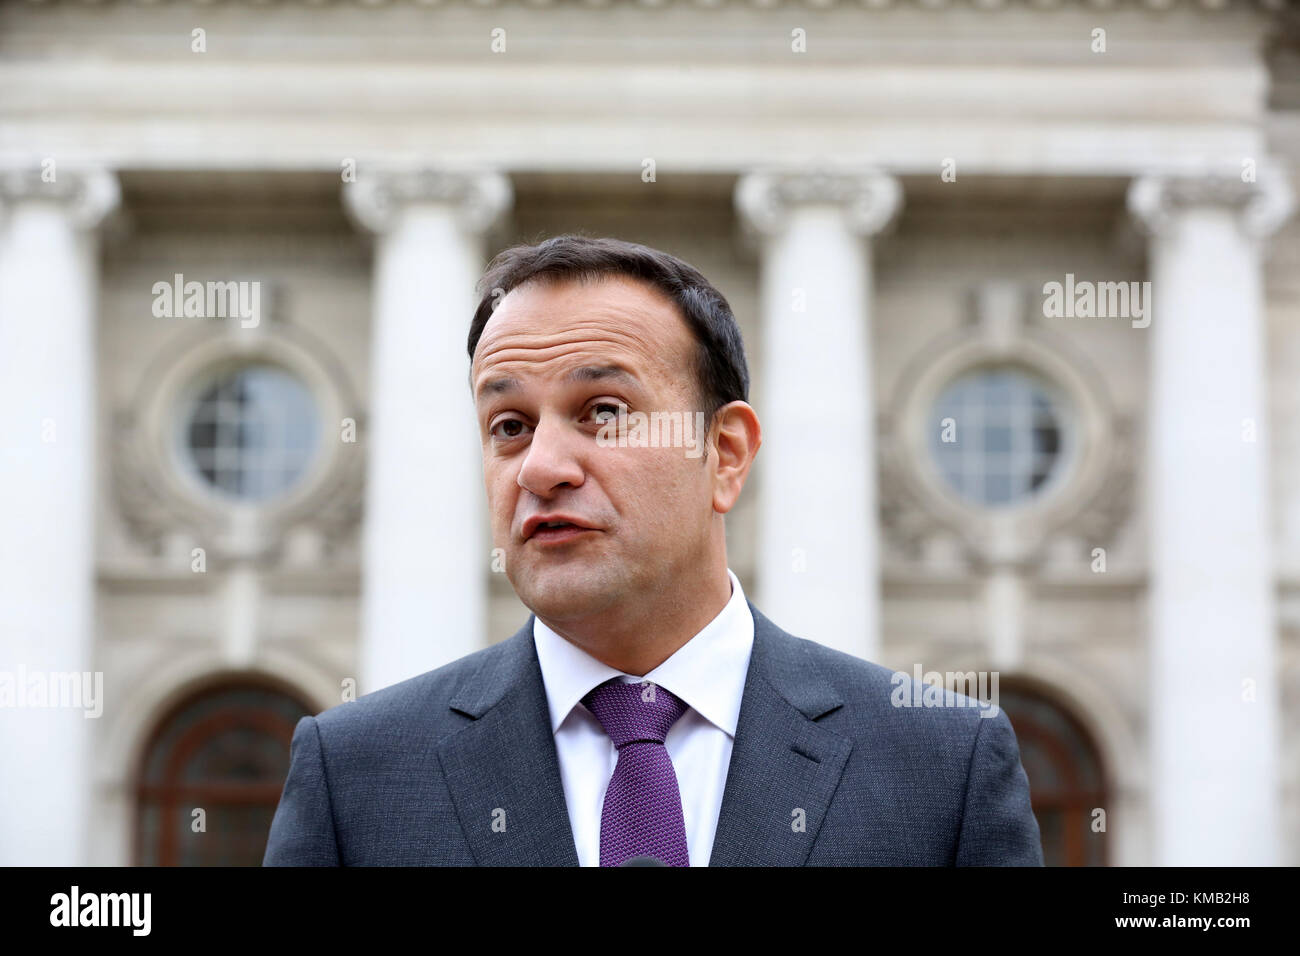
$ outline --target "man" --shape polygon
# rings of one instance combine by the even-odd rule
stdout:
[[[948,692],[945,706],[899,708],[893,671],[788,635],[750,603],[727,563],[724,515],[735,506],[761,442],[741,336],[727,302],[696,269],[655,249],[614,240],[564,236],[502,252],[487,269],[469,336],[470,370],[495,547],[504,550],[506,575],[532,616],[512,638],[443,667],[300,721],[293,736],[291,768],[270,833],[265,864],[622,865],[1042,865],[1039,833],[1011,724]]]

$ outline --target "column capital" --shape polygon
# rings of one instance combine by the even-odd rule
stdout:
[[[513,202],[513,190],[507,177],[495,171],[423,167],[389,168],[360,172],[356,181],[343,186],[345,209],[362,228],[378,233],[386,232],[393,228],[404,209],[416,204],[443,204],[451,207],[462,228],[469,233],[481,233],[491,228]]]
[[[1269,162],[1261,162],[1252,181],[1244,181],[1241,174],[1235,172],[1161,173],[1138,177],[1130,184],[1127,195],[1127,207],[1131,216],[1149,235],[1168,235],[1179,212],[1193,208],[1214,207],[1227,208],[1235,213],[1242,230],[1248,237],[1263,238],[1271,235],[1289,218],[1294,208],[1294,196],[1285,170]]]
[[[766,236],[778,235],[788,224],[792,208],[806,204],[837,205],[842,208],[846,228],[859,236],[870,236],[878,233],[890,224],[902,205],[902,188],[897,178],[876,170],[833,170],[813,168],[806,170],[760,170],[742,175],[736,186],[734,199],[737,210],[746,227]]]
[[[0,209],[8,209],[25,202],[53,202],[63,206],[73,224],[79,229],[95,230],[120,205],[120,187],[116,175],[105,169],[96,167],[52,168],[49,172],[37,167],[11,168],[0,170]]]

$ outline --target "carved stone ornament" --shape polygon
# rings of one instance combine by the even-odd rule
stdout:
[[[779,234],[786,226],[792,209],[802,204],[830,204],[842,207],[847,227],[857,235],[872,236],[882,232],[894,219],[902,206],[902,188],[895,177],[874,170],[852,171],[813,168],[806,171],[758,171],[742,176],[737,184],[734,197],[736,208],[746,228],[761,235],[769,236]]]
[[[462,228],[471,233],[481,233],[491,228],[511,205],[514,195],[509,180],[499,173],[431,168],[380,168],[371,170],[364,162],[359,169],[356,181],[343,185],[343,197],[346,210],[359,225],[372,232],[383,233],[393,228],[401,211],[413,204],[442,204],[450,206]]]
[[[98,227],[106,217],[118,209],[120,202],[120,187],[116,176],[105,169],[68,169],[56,165],[47,169],[39,167],[12,168],[0,170],[0,210],[25,201],[54,201],[63,204],[74,226],[83,230],[92,230]]]
[[[1030,574],[1069,551],[1068,561],[1083,566],[1092,547],[1109,547],[1132,511],[1136,485],[1136,429],[1132,418],[1112,409],[1101,376],[1062,339],[1026,318],[1010,338],[996,323],[972,322],[927,347],[901,376],[894,400],[878,419],[878,443],[881,462],[880,521],[888,545],[904,559],[927,563],[935,554],[958,560],[970,568],[1014,567]],[[941,390],[963,373],[979,367],[1011,365],[1040,376],[1068,400],[1073,410],[1074,446],[1059,482],[1023,504],[994,508],[967,502],[949,488],[933,462],[929,446],[930,411]]]
[[[254,335],[236,325],[202,326],[154,359],[131,403],[113,414],[110,458],[112,487],[123,520],[134,535],[157,555],[196,545],[219,559],[277,562],[287,540],[316,542],[306,551],[328,552],[353,548],[362,512],[366,423],[342,369],[316,340],[292,325],[263,323]],[[294,487],[281,496],[262,502],[228,501],[203,485],[181,462],[179,416],[199,386],[220,370],[264,362],[280,366],[298,376],[310,390],[320,416],[320,440],[313,462]],[[342,439],[345,418],[355,421],[355,442]]]
[[[1126,200],[1129,212],[1140,226],[1152,235],[1167,235],[1180,211],[1200,207],[1226,207],[1236,212],[1242,230],[1251,237],[1264,238],[1274,233],[1290,216],[1294,208],[1294,196],[1286,172],[1269,160],[1264,160],[1252,171],[1158,174],[1139,177],[1130,185]]]

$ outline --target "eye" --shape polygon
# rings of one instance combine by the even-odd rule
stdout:
[[[591,408],[594,413],[594,420],[603,424],[616,421],[620,411],[626,407],[619,402],[601,401],[592,405]]]
[[[493,425],[490,430],[490,434],[494,437],[502,439],[509,439],[519,437],[527,426],[520,420],[516,418],[506,418],[500,420]],[[498,434],[498,431],[504,428],[504,434]]]

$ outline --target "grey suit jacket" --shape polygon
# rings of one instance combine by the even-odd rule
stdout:
[[[975,706],[898,707],[891,704],[893,671],[785,633],[750,604],[756,630],[710,865],[1043,865],[1040,836],[1014,734],[1005,712],[983,719]],[[270,833],[263,865],[578,865],[530,619],[513,637],[440,668],[299,721],[292,740],[291,765]]]

